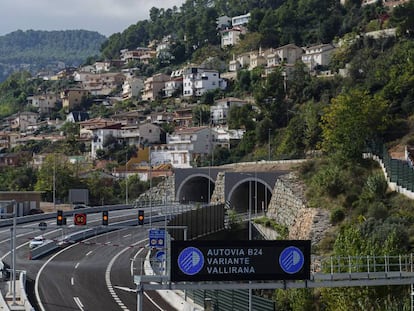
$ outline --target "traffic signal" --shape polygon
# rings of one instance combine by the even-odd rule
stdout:
[[[138,210],[138,224],[140,225],[144,225],[144,211],[142,210]]]
[[[64,225],[64,221],[63,212],[62,210],[58,210],[57,213],[57,225],[60,225],[58,226]]]
[[[102,225],[108,225],[109,220],[108,211],[103,211],[102,214]]]

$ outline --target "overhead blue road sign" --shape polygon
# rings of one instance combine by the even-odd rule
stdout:
[[[165,246],[165,230],[161,229],[150,229],[149,232],[149,243],[150,247],[160,248],[164,248]]]
[[[175,282],[188,281],[194,282],[207,281],[237,281],[260,280],[310,280],[310,266],[311,240],[276,240],[272,241],[264,240],[231,241],[227,240],[206,240],[184,241],[172,240],[171,245],[171,280]]]

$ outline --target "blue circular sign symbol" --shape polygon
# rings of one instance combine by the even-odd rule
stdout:
[[[304,256],[301,250],[296,247],[292,246],[285,248],[282,252],[279,257],[279,262],[280,266],[283,270],[285,272],[289,274],[293,274],[299,272],[302,268],[304,264]]]
[[[189,275],[194,275],[201,271],[204,265],[204,257],[201,251],[198,249],[194,247],[188,247],[181,251],[181,252],[178,257],[178,265],[180,269],[184,274]]]

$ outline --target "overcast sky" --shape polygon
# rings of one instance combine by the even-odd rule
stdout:
[[[86,30],[97,31],[107,37],[116,32],[121,32],[131,25],[138,21],[148,19],[150,8],[154,7],[161,8],[171,8],[175,5],[179,8],[186,0],[0,0],[0,36],[18,30],[68,30],[81,29]]]

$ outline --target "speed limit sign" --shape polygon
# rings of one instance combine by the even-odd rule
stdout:
[[[87,217],[85,213],[78,213],[74,214],[74,224],[77,225],[86,225],[87,223]]]

